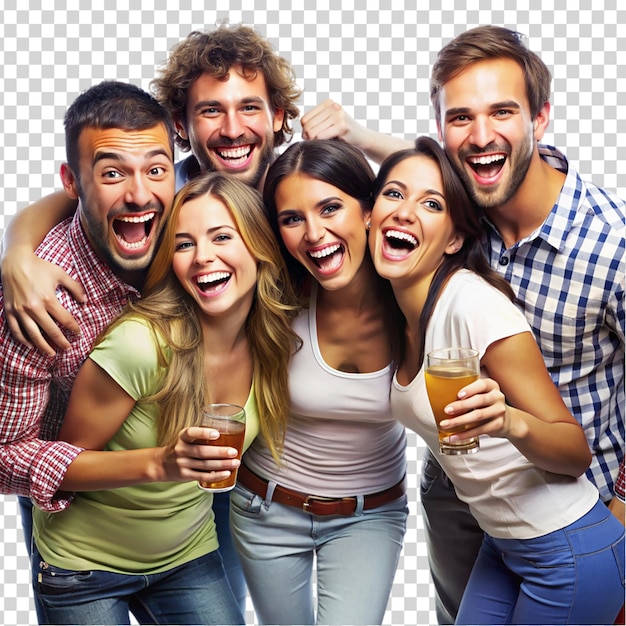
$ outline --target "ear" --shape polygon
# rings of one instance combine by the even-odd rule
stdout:
[[[459,234],[455,233],[453,237],[447,246],[444,252],[449,255],[453,255],[457,253],[462,247],[464,242],[464,235]]]
[[[372,212],[373,211],[369,210],[363,213],[363,219],[366,230],[370,231],[371,225],[371,216]]]
[[[284,109],[279,109],[274,112],[273,117],[273,130],[275,134],[280,131],[283,125],[284,117]]]
[[[76,178],[67,163],[62,163],[60,170],[60,174],[63,186],[68,196],[73,199],[79,199],[79,193],[78,184]]]
[[[551,106],[549,102],[545,102],[533,122],[534,139],[538,142],[542,139],[544,134],[548,127],[550,119],[550,114]]]
[[[174,123],[176,132],[182,139],[186,141],[189,139],[188,134],[183,123],[179,120],[175,120]]]

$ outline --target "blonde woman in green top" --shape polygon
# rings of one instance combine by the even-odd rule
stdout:
[[[289,324],[294,310],[281,256],[257,192],[231,178],[215,174],[195,180],[180,191],[147,280],[144,299],[132,304],[104,334],[78,374],[60,437],[86,449],[69,468],[62,488],[79,492],[71,506],[56,515],[36,510],[34,521],[33,583],[43,622],[83,624],[105,623],[128,624],[131,611],[139,623],[216,624],[243,623],[243,617],[227,582],[219,553],[212,510],[212,495],[198,489],[195,480],[227,476],[238,463],[231,448],[193,445],[194,440],[218,435],[193,425],[207,402],[226,402],[244,405],[247,413],[246,446],[259,431],[278,459],[288,410],[287,362],[298,341]],[[155,474],[138,479],[133,455],[147,451],[158,457]]]

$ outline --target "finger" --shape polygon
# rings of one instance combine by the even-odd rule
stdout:
[[[21,340],[16,334],[16,338],[25,345],[29,345],[33,346],[42,353],[49,356],[53,356],[57,353],[54,348],[54,342],[48,340],[37,323],[32,319],[28,317],[18,322],[20,330],[20,336],[24,338]],[[67,344],[65,350],[71,346],[63,336],[64,343]],[[52,323],[57,332],[58,328]]]
[[[12,314],[7,311],[5,311],[7,322],[10,330],[15,340],[24,345],[29,347],[33,347],[33,344],[28,340],[23,332],[20,324],[16,316]],[[53,352],[51,356],[55,354]]]
[[[77,320],[56,300],[47,303],[47,314],[43,315],[39,320],[37,316],[33,316],[46,334],[50,334],[51,340],[53,336],[62,335],[62,331],[58,327],[64,328],[77,335],[80,334],[81,330]],[[58,322],[58,326],[54,323],[53,319]]]
[[[81,303],[86,302],[86,294],[81,284],[77,281],[68,276],[65,272],[62,272],[59,277],[59,285],[65,288],[70,294],[76,300]]]

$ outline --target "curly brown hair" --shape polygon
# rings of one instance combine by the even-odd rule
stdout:
[[[286,59],[277,55],[269,42],[253,29],[242,25],[232,26],[222,25],[212,32],[193,31],[173,48],[168,60],[151,83],[151,88],[156,98],[168,111],[174,120],[185,121],[189,87],[201,75],[206,74],[223,80],[233,66],[241,66],[244,76],[253,79],[259,71],[263,74],[267,86],[270,104],[273,111],[284,110],[284,117],[281,129],[274,133],[274,145],[278,147],[290,139],[293,134],[291,121],[299,116],[299,110],[295,103],[301,95],[292,66]],[[190,150],[190,141],[176,135],[176,141],[182,151]]]

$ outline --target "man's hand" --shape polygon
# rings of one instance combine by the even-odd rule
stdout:
[[[56,289],[60,286],[66,289],[79,302],[85,302],[85,294],[81,285],[70,277],[59,267],[41,259],[28,250],[15,249],[10,253],[6,252],[2,264],[2,279],[5,313],[10,330],[17,341],[30,346],[34,345],[39,351],[52,357],[55,353],[54,346],[65,350],[71,346],[58,325],[76,334],[80,333],[79,325],[71,314],[61,306],[56,296]]]

